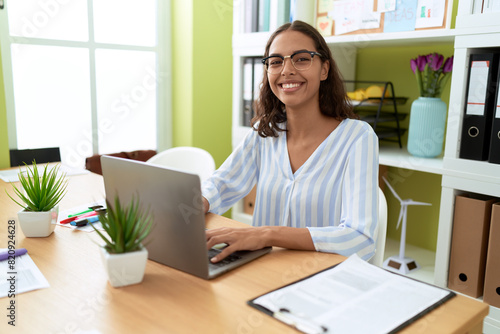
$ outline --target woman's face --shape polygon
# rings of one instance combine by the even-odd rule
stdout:
[[[329,61],[322,63],[320,56],[314,56],[311,67],[306,70],[297,70],[293,65],[290,58],[286,58],[281,72],[276,74],[267,73],[270,86],[272,91],[281,102],[285,104],[287,112],[295,109],[312,108],[319,108],[319,92],[320,82],[328,77]],[[313,40],[303,33],[291,30],[287,30],[276,36],[269,49],[269,55],[289,56],[298,51],[304,50],[317,52]]]

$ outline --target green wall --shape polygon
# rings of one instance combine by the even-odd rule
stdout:
[[[8,143],[7,120],[6,106],[5,99],[5,94],[3,78],[3,73],[1,53],[0,51],[0,169],[4,168],[8,168],[10,165],[9,150]]]
[[[172,0],[172,28],[173,58],[172,62],[173,146],[187,145],[202,147],[213,155],[218,166],[222,163],[231,151],[232,49],[231,43],[232,29],[232,6],[223,3],[199,0]],[[439,52],[446,56],[453,54],[453,44],[443,45],[438,44],[421,46],[366,48],[358,49],[356,74],[358,80],[390,80],[395,84],[396,95],[409,97],[408,102],[400,109],[404,112],[409,113],[411,103],[418,95],[415,80],[409,66],[409,60],[421,54]],[[435,251],[441,188],[441,177],[437,175],[396,168],[389,168],[389,178],[402,198],[411,198],[432,203],[433,207],[411,207],[408,212],[408,226],[407,243]],[[0,74],[0,168],[9,167],[7,129],[3,77]],[[386,189],[389,212],[388,238],[399,239],[400,231],[395,229],[399,210],[399,204]],[[442,97],[446,103],[449,99],[449,83]],[[408,118],[402,126],[408,128]],[[406,134],[403,139],[406,145]]]
[[[197,146],[205,149],[213,155],[217,165],[221,164],[231,152],[232,84],[232,6],[226,5],[216,1],[192,0],[173,0],[172,5],[173,80],[173,146]]]
[[[356,80],[365,80],[390,81],[394,84],[395,94],[399,96],[408,97],[406,104],[398,108],[398,112],[402,111],[408,115],[401,125],[404,129],[408,129],[409,113],[412,101],[418,98],[418,91],[415,77],[410,67],[410,59],[433,52],[442,53],[446,58],[454,54],[453,43],[447,44],[436,44],[413,46],[387,47],[358,49],[356,72]],[[415,200],[432,203],[432,207],[410,207],[408,211],[407,234],[407,243],[434,251],[436,250],[441,188],[441,176],[437,175],[390,167],[388,171],[388,179],[402,198],[411,198]],[[387,188],[385,192],[388,204],[388,237],[399,241],[401,230],[396,230],[396,226],[400,208],[399,202],[394,198]],[[450,90],[450,80],[449,80],[441,97],[448,105]],[[407,131],[403,137],[403,150],[406,150]],[[394,145],[381,140],[380,145]]]

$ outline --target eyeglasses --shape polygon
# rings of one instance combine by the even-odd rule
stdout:
[[[314,56],[323,57],[320,53],[312,51],[299,51],[287,56],[274,55],[263,58],[262,61],[268,73],[272,74],[276,74],[281,73],[284,67],[285,59],[290,58],[293,66],[296,70],[301,71],[308,70],[312,65]]]

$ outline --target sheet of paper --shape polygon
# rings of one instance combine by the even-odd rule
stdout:
[[[0,170],[0,178],[5,182],[18,182],[19,180],[18,174],[21,170],[24,174],[26,171],[26,166],[23,167],[5,170]],[[67,176],[85,174],[90,173],[90,171],[85,169],[74,168],[64,165],[60,165],[60,167],[58,175],[61,175],[61,173],[66,173]],[[55,166],[55,165],[49,165],[48,170],[49,170]]]
[[[333,8],[333,6],[334,0],[318,0],[317,7],[317,13],[325,13],[330,12]]]
[[[471,65],[470,71],[469,88],[467,99],[466,112],[467,115],[474,115],[483,116],[485,111],[485,105],[488,82],[489,65],[489,61],[473,61]]]
[[[418,0],[417,6],[415,28],[419,28],[442,27],[445,15],[445,0]]]
[[[356,0],[352,1],[348,0],[341,0],[337,1],[334,1],[333,10],[329,12],[329,16],[335,20],[335,34],[339,35],[347,33],[354,31],[359,30],[361,26],[361,20],[360,14],[362,11],[362,6],[363,2]]]
[[[335,35],[340,35],[362,29],[374,29],[380,27],[380,13],[373,11],[374,4],[373,0],[341,0],[337,1],[334,1],[333,8],[327,15],[335,20]]]
[[[337,266],[307,279],[274,291],[256,299],[254,303],[262,306],[275,313],[278,319],[282,314],[286,319],[290,314],[289,323],[295,324],[304,323],[303,330],[308,333],[307,329],[325,327],[330,333],[343,334],[387,333],[449,295],[449,291],[398,275],[394,274],[361,260],[357,255],[353,255]]]
[[[377,3],[377,11],[380,12],[394,11],[396,8],[396,0],[378,0]]]
[[[6,297],[11,293],[19,294],[25,292],[50,287],[49,283],[28,254],[25,254],[20,256],[16,256],[15,259],[14,269],[11,268],[8,260],[0,261],[0,298]],[[15,288],[11,290],[11,284],[10,280],[13,276],[15,279]],[[0,249],[0,252],[7,251],[7,249]],[[15,292],[8,292],[13,291]]]
[[[81,212],[87,209],[92,206],[96,205],[100,205],[106,208],[106,203],[104,199],[102,199],[97,201],[90,203],[85,204],[66,210],[59,212],[58,216],[57,225],[63,227],[86,232],[93,232],[95,231],[93,227],[89,225],[79,227],[71,225],[70,223],[65,224],[61,224],[61,221],[65,219],[70,215]],[[100,222],[95,222],[97,223],[93,223],[94,227],[99,230],[104,230]]]
[[[411,31],[415,30],[417,4],[417,0],[397,0],[396,5],[396,11],[390,11],[385,13],[384,24],[384,33],[389,32],[398,32]]]
[[[363,6],[361,16],[361,29],[375,29],[380,27],[381,15],[381,14],[382,13],[373,11],[374,5],[374,0],[363,0]]]

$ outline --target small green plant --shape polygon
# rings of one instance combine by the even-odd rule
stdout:
[[[128,206],[123,206],[117,195],[114,201],[114,209],[107,200],[107,208],[106,213],[100,215],[100,220],[104,230],[108,233],[108,238],[91,224],[91,225],[105,243],[104,247],[107,252],[115,254],[126,253],[136,251],[141,249],[141,242],[147,237],[151,230],[153,221],[152,217],[148,211],[140,210],[140,200],[134,196]]]
[[[24,174],[21,170],[18,175],[21,186],[21,190],[14,185],[14,191],[24,203],[24,205],[19,202],[7,193],[8,196],[15,202],[22,207],[24,207],[26,211],[41,212],[49,211],[59,203],[65,195],[67,186],[67,181],[64,173],[59,177],[57,176],[61,165],[57,165],[49,170],[46,164],[42,175],[39,174],[35,159],[33,162],[33,167],[31,168],[25,163],[27,168]]]

